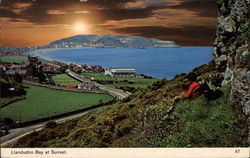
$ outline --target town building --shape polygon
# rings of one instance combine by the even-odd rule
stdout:
[[[16,75],[14,74],[25,75],[27,72],[27,70],[23,69],[10,69],[6,71],[5,74],[8,75]]]
[[[90,90],[99,89],[96,85],[91,82],[83,82],[79,84],[78,85],[78,89],[85,89]]]
[[[109,75],[113,77],[136,77],[136,70],[134,69],[130,69],[114,68],[107,68],[109,69],[105,69],[105,73],[103,74],[108,75]]]
[[[78,85],[70,84],[65,86],[67,87],[65,88],[76,88],[77,86]]]
[[[7,66],[3,65],[0,65],[0,69],[4,70],[2,71],[7,71]]]
[[[42,65],[42,70],[43,72],[52,73],[59,73],[59,69],[58,71],[59,67],[51,65],[44,65],[46,64]]]

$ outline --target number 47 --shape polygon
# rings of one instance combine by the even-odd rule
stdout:
[[[240,150],[238,149],[234,151],[236,152],[234,153],[240,153]]]

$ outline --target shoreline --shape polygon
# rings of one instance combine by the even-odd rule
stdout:
[[[56,59],[46,56],[41,53],[43,53],[47,51],[52,51],[62,49],[60,48],[49,48],[45,49],[40,49],[31,51],[26,54],[33,56],[34,57],[40,58],[38,59],[44,60],[49,62],[56,61],[68,64],[71,62],[67,62]]]
[[[25,53],[28,55],[29,55],[40,58],[41,59],[49,62],[56,61],[61,62],[67,64],[73,63],[71,62],[64,61],[57,59],[47,56],[43,55],[44,52],[49,51],[53,51],[67,49],[80,49],[78,48],[44,48],[46,49],[42,49],[32,50]],[[180,48],[180,46],[178,47],[160,47],[163,48]],[[197,46],[200,47],[208,47],[206,46]],[[84,47],[87,48],[94,48],[92,47]],[[192,46],[185,46],[188,47],[194,47]],[[138,49],[140,49],[139,47]]]
[[[204,62],[198,62],[202,64],[198,64],[198,65],[193,63],[188,66],[188,69],[192,69],[189,71],[189,70],[184,69],[179,72],[181,70],[171,72],[173,71],[171,71],[164,74],[160,72],[161,68],[157,69],[157,72],[155,72],[147,71],[147,73],[143,71],[142,73],[136,72],[139,74],[146,74],[146,76],[150,76],[153,78],[161,79],[165,78],[169,79],[173,78],[178,74],[183,73],[187,73],[191,71],[193,69],[198,66],[205,64],[206,64],[211,61],[210,57],[211,47],[202,47],[196,47],[192,48],[188,47],[182,47],[181,51],[178,47],[178,50],[175,49],[170,51],[171,52],[177,52],[185,53],[184,55],[186,55],[186,53],[185,52],[189,50],[192,52],[197,53],[197,51],[200,51],[206,53],[205,55],[206,55],[202,61],[204,60]],[[78,65],[83,63],[77,62],[80,64],[77,64],[73,61],[67,61],[67,58],[65,58],[59,59],[47,56],[44,53],[49,51],[49,53],[47,53],[48,56],[50,52],[52,53],[55,51],[63,50],[66,52],[67,50],[71,50],[80,49],[78,48],[45,48],[47,49],[42,49],[32,50],[26,53],[27,54],[29,54],[42,60],[46,63],[48,62],[48,64],[55,64],[56,63],[52,61],[56,61],[67,64],[73,63],[77,65],[77,66],[81,66],[80,65]],[[174,64],[171,64],[171,61],[170,64],[170,66],[174,66]],[[99,63],[102,63],[100,60]],[[166,54],[165,52],[164,56]],[[135,66],[137,65],[135,64],[134,64]],[[187,50],[185,49],[188,48]],[[147,50],[150,51],[152,50]]]

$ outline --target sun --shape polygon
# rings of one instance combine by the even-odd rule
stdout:
[[[73,30],[77,33],[84,33],[88,31],[88,28],[86,24],[82,23],[75,23],[72,28],[73,28]]]

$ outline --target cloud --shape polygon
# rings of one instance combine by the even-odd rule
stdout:
[[[183,2],[178,5],[172,6],[171,7],[171,8],[180,9],[180,10],[183,9],[190,10],[196,13],[197,13],[198,16],[205,17],[217,17],[217,10],[216,1],[218,0],[182,0]]]
[[[17,14],[18,14],[23,11],[27,8],[31,6],[33,4],[29,3],[14,3],[12,7],[12,11]]]
[[[144,8],[128,9],[124,8],[125,4],[133,0],[118,0],[120,1],[114,0],[95,0],[87,1],[84,3],[74,0],[59,0],[61,1],[53,0],[36,0],[35,2],[27,1],[21,1],[24,3],[18,3],[20,5],[16,5],[18,0],[10,0],[8,1],[4,1],[3,5],[4,9],[0,8],[0,12],[6,12],[5,14],[1,14],[0,17],[6,17],[14,19],[12,20],[20,19],[24,19],[31,22],[38,24],[46,24],[57,23],[62,19],[60,23],[68,24],[73,21],[69,19],[84,19],[90,21],[88,22],[93,22],[93,20],[89,20],[90,18],[94,19],[95,18],[100,21],[94,21],[94,23],[102,23],[109,20],[119,20],[133,18],[142,18],[150,16],[153,10],[151,7]],[[88,14],[86,15],[82,14]]]
[[[172,40],[176,42],[181,45],[212,45],[212,41],[213,41],[216,29],[212,27],[198,26],[193,27],[191,26],[186,26],[182,28],[175,28],[159,26],[142,26],[140,27],[112,28],[112,31],[114,31],[119,34],[125,34],[142,36],[161,39],[162,40]]]
[[[47,11],[47,14],[54,15],[62,15],[67,13],[67,12],[59,10],[51,10]]]
[[[4,25],[14,25],[28,29],[27,24],[40,32],[47,27],[60,27],[64,28],[68,35],[70,31],[66,30],[65,26],[69,27],[73,25],[77,22],[82,22],[87,24],[92,29],[90,33],[110,33],[123,34],[140,35],[148,37],[154,37],[162,39],[167,39],[179,41],[180,44],[185,44],[189,45],[193,42],[199,44],[208,42],[211,46],[212,37],[215,29],[217,12],[216,5],[216,0],[90,0],[86,1],[76,0],[1,0],[2,3],[0,7],[0,19],[4,19]],[[176,33],[171,33],[172,31]],[[203,36],[196,35],[198,34]]]
[[[152,0],[154,1],[150,0],[136,0],[138,1],[129,2],[125,4],[125,8],[130,9],[141,8],[152,7],[167,6],[165,5],[169,4],[169,2],[165,0]]]
[[[152,16],[165,15],[178,14],[178,12],[172,12],[173,9],[184,10],[182,9],[190,10],[196,13],[197,15],[206,17],[215,17],[215,13],[214,8],[216,9],[215,0],[172,0],[173,1],[165,0],[99,0],[91,0],[84,2],[84,3],[78,0],[38,0],[34,1],[28,0],[4,0],[2,6],[5,8],[0,8],[1,17],[6,17],[14,19],[12,20],[21,19],[38,24],[49,24],[58,23],[58,19],[62,19],[60,23],[68,24],[72,23],[72,19],[77,19],[81,18],[94,24],[99,24],[111,20],[139,19],[147,18]],[[91,19],[98,19],[96,20],[89,20]],[[206,9],[203,7],[206,6]]]

